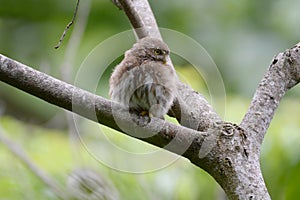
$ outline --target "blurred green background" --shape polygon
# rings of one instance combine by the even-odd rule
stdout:
[[[215,62],[222,76],[226,90],[226,107],[225,120],[239,123],[246,111],[256,87],[271,61],[274,55],[298,43],[300,39],[300,1],[296,0],[239,0],[226,0],[222,1],[210,0],[168,0],[149,0],[159,26],[182,32],[199,42],[207,51]],[[23,148],[36,165],[58,181],[62,188],[66,188],[68,176],[76,169],[85,168],[94,170],[109,183],[120,199],[179,199],[224,199],[223,192],[210,176],[192,165],[185,159],[180,159],[168,167],[152,172],[139,174],[125,173],[111,168],[95,159],[73,135],[65,112],[58,108],[0,82],[0,131]],[[60,79],[73,83],[79,66],[94,47],[111,36],[131,28],[130,24],[123,12],[119,10],[108,0],[81,1],[80,10],[75,26],[71,28],[59,50],[54,49],[66,25],[72,17],[76,2],[72,1],[46,0],[42,1],[32,0],[0,0],[0,53]],[[261,163],[264,176],[272,198],[276,200],[289,199],[297,199],[300,194],[300,144],[300,124],[299,87],[295,87],[281,102],[264,142],[262,150]],[[57,199],[52,190],[42,182],[16,157],[1,142],[0,147],[0,199]],[[174,63],[179,74],[194,88],[210,99],[209,93],[201,75],[190,78],[195,72],[188,62],[173,55]],[[156,148],[105,128],[106,136],[129,151],[141,152],[145,149],[157,150]],[[101,145],[105,137],[95,136],[99,127],[82,120],[83,140]],[[97,89],[100,95],[107,97],[107,82],[113,66],[119,62],[121,57],[113,62],[106,71]],[[119,156],[101,148],[101,153],[111,156],[119,164]],[[127,158],[120,158],[120,165],[125,164]]]

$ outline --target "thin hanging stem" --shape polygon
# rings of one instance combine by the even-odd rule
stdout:
[[[72,20],[69,22],[64,30],[64,31],[58,43],[54,48],[57,49],[60,47],[65,37],[67,32],[73,24],[75,20],[77,14],[80,1],[81,0],[77,0],[76,6],[75,10],[73,14]]]

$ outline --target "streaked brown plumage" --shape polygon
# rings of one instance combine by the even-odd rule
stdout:
[[[119,65],[117,65],[110,79],[110,95],[113,101],[116,101],[129,108],[129,111],[138,115],[139,116],[152,116],[162,118],[168,111],[172,104],[176,94],[176,82],[177,78],[175,71],[172,66],[168,65],[166,62],[166,58],[169,54],[169,49],[167,45],[158,39],[146,37],[140,40],[129,50],[125,53],[125,57]]]

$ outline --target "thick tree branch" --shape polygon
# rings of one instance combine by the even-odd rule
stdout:
[[[263,140],[265,134],[268,128],[281,99],[285,95],[286,91],[296,85],[300,80],[300,43],[292,48],[287,50],[283,53],[281,53],[274,57],[272,62],[263,78],[258,87],[251,103],[249,109],[241,123],[241,127],[242,127],[249,132],[251,138],[256,138],[257,142],[257,148],[259,148]]]
[[[160,147],[168,145],[172,140],[173,144],[168,147],[170,151],[180,154],[184,153],[188,157],[196,157],[188,152],[194,152],[195,148],[199,151],[204,138],[208,134],[204,132],[200,132],[187,128],[175,125],[171,123],[158,119],[153,118],[147,126],[143,127],[137,127],[130,117],[128,119],[128,113],[118,105],[106,99],[83,90],[28,67],[16,61],[10,59],[0,54],[0,80],[48,102],[78,114],[89,119],[125,133],[132,136],[137,137],[133,132],[139,132],[143,133],[140,139]],[[194,146],[189,147],[194,140],[199,142]]]
[[[130,1],[126,0],[115,0],[117,1],[112,1],[118,6],[116,3],[119,2],[119,3],[129,19],[133,27],[134,28],[138,38],[140,39],[144,37],[149,36],[156,38],[160,38],[161,40],[161,35],[158,28],[156,21],[152,12],[150,8],[148,1],[142,0],[134,0]]]

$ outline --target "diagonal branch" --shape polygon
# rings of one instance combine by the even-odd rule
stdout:
[[[84,117],[112,128],[134,137],[137,137],[134,132],[144,133],[143,138],[138,138],[140,139],[160,147],[166,147],[166,149],[178,154],[183,154],[190,159],[195,159],[198,155],[203,141],[207,133],[197,131],[170,123],[162,120],[153,118],[147,126],[143,127],[137,127],[136,125],[127,114],[126,110],[122,110],[120,106],[106,99],[88,92],[47,75],[8,58],[0,54],[0,80],[48,102],[78,114]],[[172,146],[168,144],[172,142]]]
[[[134,28],[138,38],[140,39],[144,37],[150,36],[156,38],[161,38],[161,35],[158,29],[158,27],[155,19],[150,8],[148,1],[142,0],[141,1],[137,0],[130,1],[126,0],[119,0],[113,3],[119,2],[122,8],[126,14],[130,21],[133,27]]]
[[[263,140],[265,134],[269,126],[274,115],[275,111],[278,106],[280,101],[286,92],[300,81],[300,43],[299,43],[292,48],[287,50],[283,53],[281,53],[274,57],[274,58],[266,73],[260,83],[258,87],[248,110],[240,126],[249,132],[251,138],[255,138],[259,149]]]

